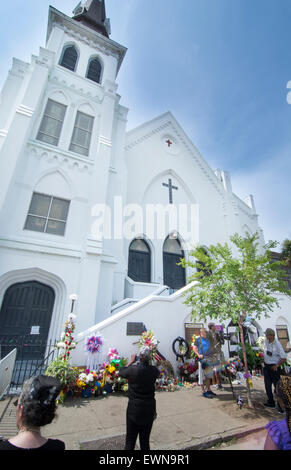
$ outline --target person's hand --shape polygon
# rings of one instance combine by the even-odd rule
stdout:
[[[133,354],[131,356],[130,362],[132,362],[132,363],[136,361],[136,356],[137,355]]]
[[[204,355],[203,357],[203,354],[200,354],[198,355],[199,359],[203,359]]]
[[[270,368],[274,371],[277,371],[278,370],[278,366],[276,365],[274,365]]]

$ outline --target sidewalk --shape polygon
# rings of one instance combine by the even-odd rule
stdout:
[[[217,398],[209,399],[203,397],[199,386],[189,389],[183,388],[174,392],[156,392],[158,418],[154,423],[151,435],[151,450],[160,450],[205,449],[231,439],[244,436],[251,432],[260,431],[260,436],[264,434],[263,428],[270,420],[280,420],[284,417],[275,410],[262,407],[255,409],[248,409],[244,386],[240,385],[233,386],[236,394],[244,397],[244,406],[240,410],[233,397],[229,383],[225,384],[222,391],[215,391]],[[124,445],[125,431],[125,419],[128,397],[110,394],[106,397],[89,399],[69,398],[58,409],[58,418],[51,424],[43,428],[43,436],[60,439],[65,442],[67,450],[91,449],[96,450],[122,450]],[[15,418],[15,408],[11,401],[0,423],[0,435],[8,437],[16,433]],[[255,378],[252,394],[253,401],[261,404],[266,400],[262,378]],[[9,403],[7,399],[0,403],[0,417],[4,407],[4,402]],[[258,442],[254,440],[254,446],[258,446]]]

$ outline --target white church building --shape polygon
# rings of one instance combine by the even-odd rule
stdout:
[[[159,348],[162,354],[173,361],[172,341],[200,326],[191,322],[189,311],[183,303],[189,272],[176,264],[182,256],[187,259],[190,247],[198,243],[204,246],[227,242],[232,234],[259,233],[261,247],[265,243],[252,195],[243,200],[234,194],[229,172],[210,168],[170,111],[128,132],[126,127],[129,110],[120,104],[120,97],[117,92],[118,74],[127,49],[110,38],[110,22],[106,17],[104,0],[88,0],[79,3],[70,17],[50,6],[45,47],[40,47],[38,56],[32,55],[30,63],[14,58],[1,94],[0,113],[0,343],[3,347],[23,342],[30,344],[59,338],[74,298],[74,312],[77,316],[78,348],[73,352],[76,364],[84,364],[83,340],[90,333],[98,331],[103,335],[106,347],[116,347],[124,357],[136,351],[140,324],[154,331],[160,342]],[[268,327],[276,329],[278,334],[289,340],[291,332],[291,301],[281,297],[281,307],[257,326],[259,335]]]

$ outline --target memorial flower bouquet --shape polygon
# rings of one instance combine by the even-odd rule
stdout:
[[[195,359],[180,365],[178,367],[179,374],[182,379],[194,379],[194,375],[195,373],[198,369],[198,358],[195,358]]]
[[[70,359],[70,354],[71,350],[75,349],[77,343],[72,340],[74,340],[73,333],[75,329],[75,323],[76,315],[70,313],[68,316],[66,321],[64,325],[64,331],[61,336],[61,340],[56,344],[56,346],[59,350],[63,350],[62,356],[61,356],[63,361],[66,361]]]
[[[102,376],[99,372],[95,370],[91,371],[89,369],[85,369],[79,373],[78,377],[76,381],[76,390],[77,394],[81,393],[84,396],[89,397],[92,395],[96,395],[101,392],[102,386]]]
[[[151,330],[149,331],[143,332],[140,338],[138,345],[141,353],[147,350],[149,350],[150,351],[151,363],[154,356],[157,352],[157,350],[159,342],[152,331]]]
[[[45,375],[56,377],[60,381],[62,389],[61,397],[60,402],[62,403],[67,393],[74,390],[79,371],[77,367],[72,367],[68,361],[59,356],[57,359],[50,363],[45,371]]]
[[[265,336],[261,336],[256,340],[256,344],[259,349],[259,351],[264,352],[265,347],[265,343],[266,339]]]
[[[236,377],[237,372],[242,370],[243,368],[243,364],[240,358],[238,357],[234,357],[233,359],[225,362],[222,367],[222,371],[225,375],[229,374],[233,377]]]
[[[194,344],[196,340],[199,336],[194,334],[193,334],[191,338],[190,347],[190,354],[191,358],[196,359],[197,357],[195,352],[194,351]]]
[[[105,391],[109,392],[112,391],[125,391],[121,388],[125,385],[127,385],[127,380],[119,377],[119,368],[126,366],[127,359],[121,358],[116,348],[110,348],[107,355],[108,361],[104,362],[101,367],[99,372],[102,377],[102,381],[101,384]]]

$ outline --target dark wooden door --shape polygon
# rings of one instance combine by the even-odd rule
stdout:
[[[129,251],[128,272],[128,276],[133,280],[137,282],[150,282],[151,280],[150,253],[142,251],[134,250],[130,249]]]
[[[165,252],[163,254],[163,262],[164,280],[164,284],[172,289],[176,290],[182,288],[186,283],[185,274],[185,270],[182,266],[178,266],[177,263],[180,263],[182,256],[178,254],[174,254]]]
[[[52,288],[35,281],[16,284],[7,289],[5,294],[0,313],[0,335],[1,357],[5,356],[13,349],[17,346],[17,359],[41,359],[44,353],[49,331],[55,298],[55,294]]]

